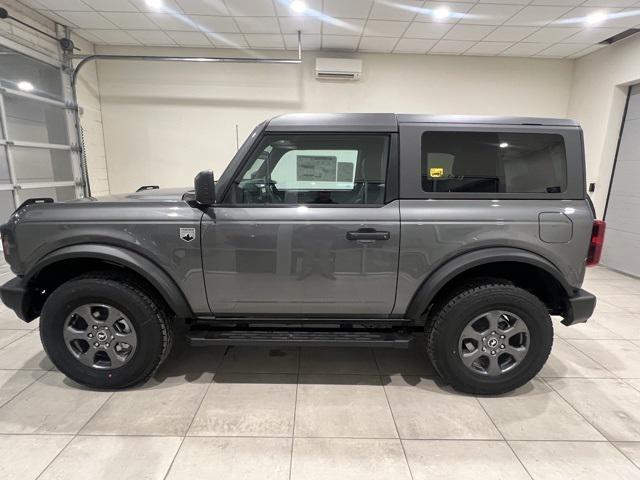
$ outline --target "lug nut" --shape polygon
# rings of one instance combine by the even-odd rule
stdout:
[[[89,338],[93,338],[93,334],[91,333],[89,333],[88,336]]]
[[[491,334],[494,335],[497,333],[494,331],[492,331]]]
[[[486,349],[484,346],[482,349],[483,352],[487,350]]]
[[[109,342],[108,344],[107,342],[105,345],[106,348],[109,348],[110,346]]]
[[[506,337],[503,335],[501,335],[500,338],[503,339]]]
[[[96,342],[93,344],[96,348],[100,345],[98,344],[100,343]]]
[[[493,355],[497,354],[496,353],[495,350],[492,350],[491,353]]]
[[[95,330],[98,328],[95,324],[92,328]]]
[[[500,348],[503,349],[505,348],[505,345],[501,345]]]

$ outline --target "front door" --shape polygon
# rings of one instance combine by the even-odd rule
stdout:
[[[386,192],[391,136],[386,134],[280,134],[266,134],[241,168],[222,200],[204,215],[202,230],[203,261],[208,299],[212,311],[218,316],[361,316],[365,318],[387,317],[391,312],[395,301],[399,248],[399,201],[390,199]]]

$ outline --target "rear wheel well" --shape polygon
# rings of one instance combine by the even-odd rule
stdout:
[[[520,262],[510,262],[506,261],[484,264],[469,269],[457,275],[440,288],[423,313],[429,318],[434,308],[443,303],[453,296],[457,294],[468,285],[475,283],[484,278],[505,281],[525,290],[539,298],[544,304],[552,315],[565,315],[567,311],[567,293],[565,289],[555,277],[543,269],[531,264]]]
[[[31,292],[30,309],[34,316],[38,316],[48,296],[57,288],[64,283],[78,276],[92,272],[100,272],[118,278],[132,282],[146,293],[166,312],[173,315],[175,313],[155,286],[144,277],[132,269],[122,265],[100,259],[90,258],[73,258],[55,262],[44,267],[28,281]]]

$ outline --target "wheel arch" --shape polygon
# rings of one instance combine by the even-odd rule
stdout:
[[[566,280],[558,268],[542,256],[526,250],[504,247],[477,250],[463,254],[450,260],[439,267],[424,281],[413,297],[407,310],[406,317],[420,325],[425,323],[428,312],[433,305],[446,298],[457,288],[475,278],[484,277],[494,277],[506,280],[529,291],[539,297],[552,313],[564,316],[568,310],[568,298],[574,293],[574,289]]]
[[[187,318],[194,315],[184,295],[169,274],[154,262],[143,255],[124,248],[101,244],[83,244],[69,246],[53,251],[38,261],[24,276],[24,282],[36,291],[32,293],[30,313],[31,318],[37,316],[49,293],[67,280],[84,273],[100,270],[108,270],[135,277],[154,291],[157,296],[158,300],[162,302],[179,318]]]

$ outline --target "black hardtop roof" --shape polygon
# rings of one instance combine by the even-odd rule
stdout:
[[[578,123],[572,120],[565,119],[530,117],[490,116],[406,114],[382,113],[294,113],[277,116],[269,121],[266,130],[271,132],[286,131],[352,131],[391,132],[398,131],[398,124],[410,123],[479,124],[512,125],[531,125],[577,127]]]

